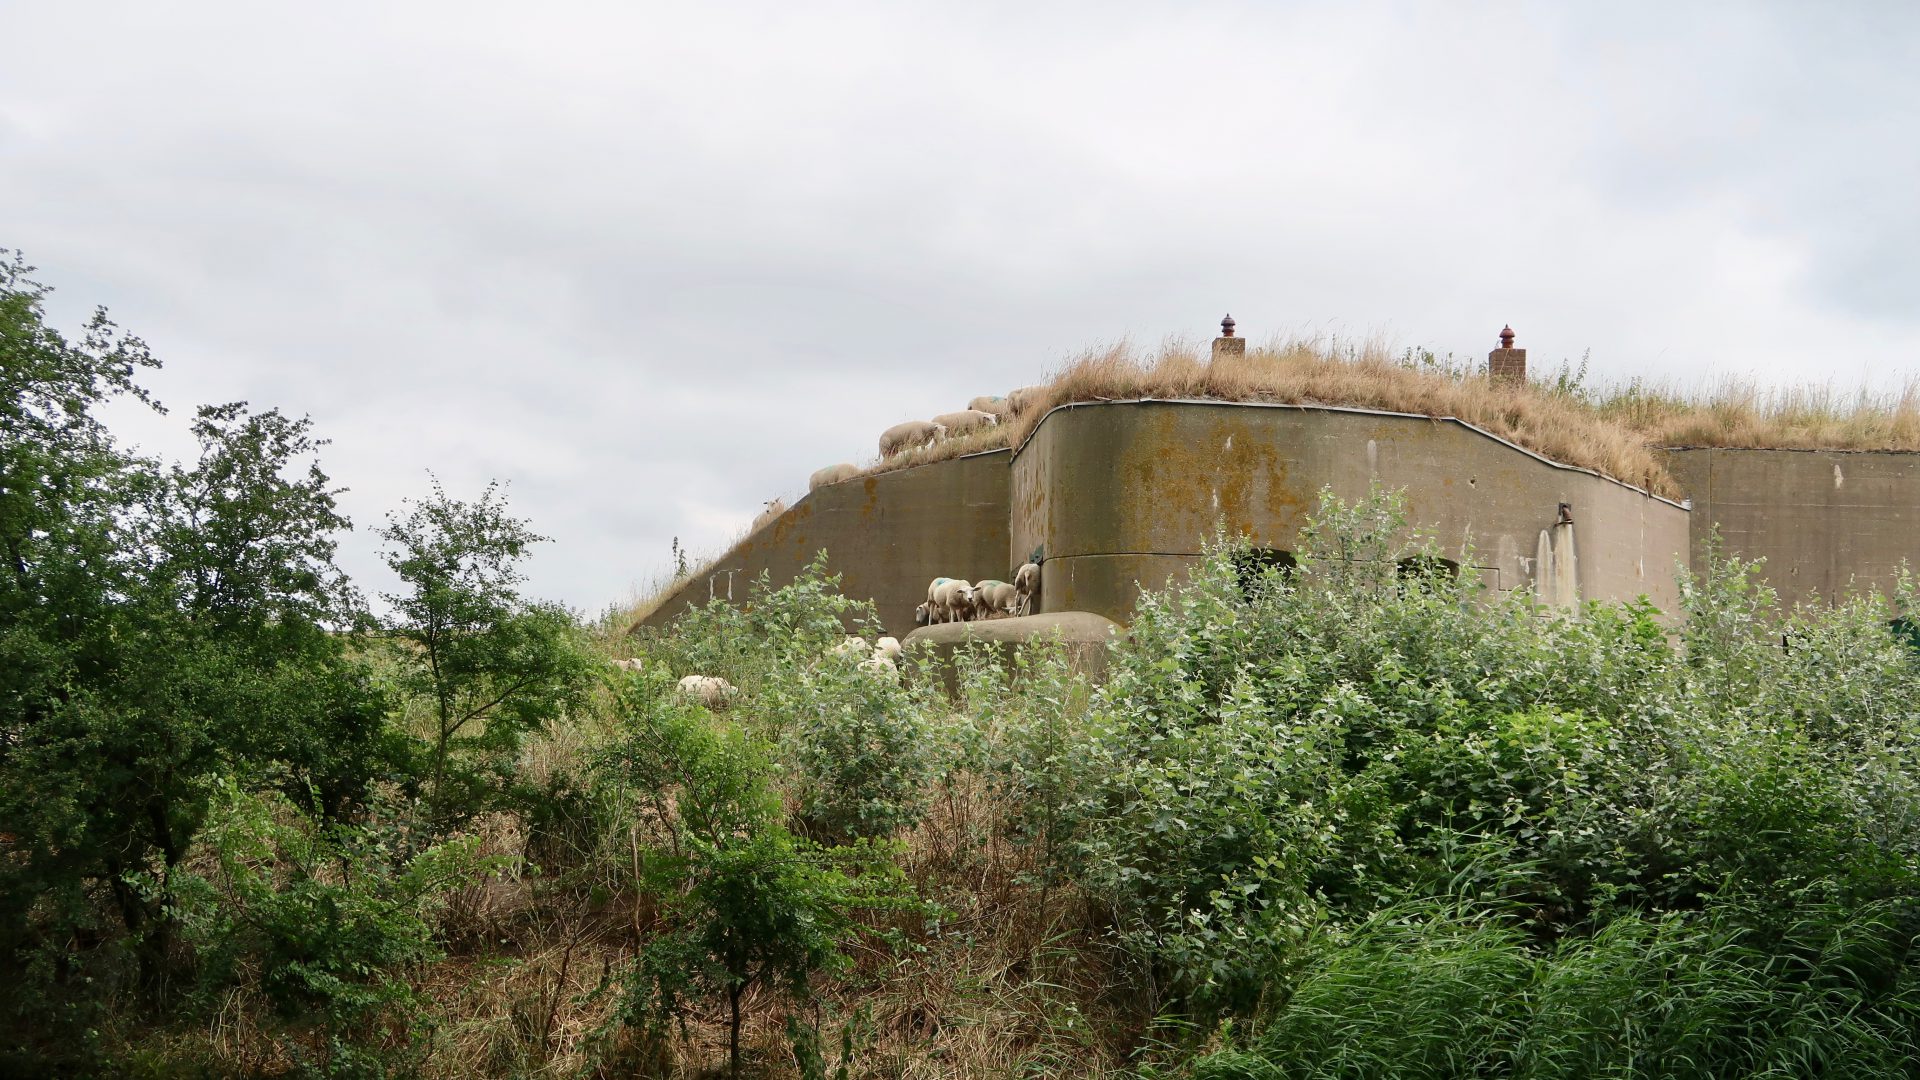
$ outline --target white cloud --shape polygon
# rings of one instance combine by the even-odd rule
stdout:
[[[102,301],[169,360],[157,388],[172,405],[239,398],[314,415],[360,528],[344,552],[350,568],[379,588],[370,527],[436,471],[456,494],[508,478],[515,507],[553,537],[532,566],[537,590],[594,609],[665,564],[671,536],[699,550],[723,544],[770,496],[797,493],[814,466],[867,456],[881,427],[1033,380],[1071,350],[1121,337],[1205,336],[1228,309],[1253,336],[1308,326],[1475,354],[1510,320],[1538,362],[1591,354],[1596,375],[1890,380],[1917,371],[1920,217],[1909,191],[1920,170],[1920,20],[1901,7],[1609,6],[1578,14],[1530,5],[911,5],[343,4],[301,9],[231,2],[179,6],[69,3],[9,12],[9,39],[26,43],[0,72],[0,197],[13,212],[1,241],[41,264],[68,321]],[[129,431],[158,447],[178,430],[131,418]]]

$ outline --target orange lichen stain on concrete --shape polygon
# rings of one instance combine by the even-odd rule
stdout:
[[[1296,490],[1289,474],[1287,463],[1276,454],[1268,480],[1266,495],[1266,518],[1271,524],[1268,530],[1259,537],[1270,545],[1278,543],[1284,539],[1291,546],[1294,536],[1310,511],[1310,494]]]
[[[787,510],[774,520],[766,531],[768,544],[779,545],[786,543],[790,537],[796,540],[804,541],[804,536],[795,536],[801,523],[812,516],[813,508],[810,498]]]
[[[875,511],[878,507],[878,492],[879,480],[878,476],[870,474],[864,478],[863,487],[865,498],[860,510],[862,521],[870,521]]]
[[[1051,518],[1049,507],[1051,476],[1047,464],[1051,441],[1051,429],[1044,425],[1012,464],[1010,540],[1025,552],[1040,544],[1052,549]]]

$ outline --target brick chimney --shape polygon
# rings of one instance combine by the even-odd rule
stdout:
[[[1235,336],[1235,322],[1229,313],[1221,322],[1221,335],[1212,341],[1211,361],[1218,362],[1224,357],[1244,357],[1246,350],[1246,342],[1244,338]]]
[[[1494,383],[1508,383],[1525,384],[1527,380],[1526,365],[1526,350],[1513,348],[1515,335],[1509,324],[1499,334],[1500,347],[1490,352],[1488,374]]]

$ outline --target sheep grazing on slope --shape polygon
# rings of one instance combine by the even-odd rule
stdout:
[[[944,430],[937,423],[916,420],[894,425],[881,434],[879,441],[879,450],[882,457],[887,457],[909,449],[924,447],[944,435]]]
[[[1007,414],[1012,415],[1020,415],[1039,402],[1045,388],[1034,386],[1020,387],[1010,392],[1005,399]]]
[[[961,411],[943,414],[934,417],[933,423],[945,429],[945,437],[957,437],[991,426],[998,422],[998,417],[992,413],[970,409]]]
[[[994,580],[975,583],[974,617],[982,619],[1015,613],[1018,602],[1018,593],[1016,587],[1009,583]]]
[[[971,399],[968,403],[967,410],[984,412],[995,416],[997,420],[1004,420],[1009,410],[1006,399],[998,396],[982,396]]]
[[[715,676],[689,675],[679,680],[678,687],[679,692],[700,702],[711,709],[720,707],[737,694],[737,689],[724,678]]]
[[[815,491],[822,487],[842,482],[858,475],[859,471],[858,467],[850,463],[842,463],[822,468],[811,474],[809,481],[809,492]]]
[[[965,580],[950,579],[934,584],[932,606],[935,621],[951,623],[964,620],[972,613],[973,595],[971,584]]]
[[[1032,614],[1033,600],[1040,587],[1040,567],[1038,563],[1029,562],[1022,565],[1015,574],[1014,585],[1017,594],[1016,609],[1017,613],[1023,616]]]
[[[902,651],[901,643],[895,638],[891,636],[883,636],[876,641],[873,652],[874,657],[884,656],[897,661]]]
[[[754,520],[751,527],[752,531],[757,531],[779,518],[787,509],[784,500],[777,498],[767,502],[764,509]]]
[[[611,661],[612,665],[617,668],[626,671],[634,672],[642,670],[643,664],[641,660],[636,659],[615,659]]]
[[[876,653],[860,662],[860,666],[863,670],[874,673],[892,676],[897,676],[898,672],[896,661],[889,655]]]
[[[839,643],[829,648],[831,655],[842,656],[867,653],[870,649],[864,637],[850,635],[846,637]]]
[[[931,601],[916,605],[915,612],[915,627],[921,627],[931,625],[933,621],[933,610]]]

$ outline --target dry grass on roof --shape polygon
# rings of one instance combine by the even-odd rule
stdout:
[[[1338,406],[1456,417],[1559,462],[1590,469],[1663,495],[1678,497],[1678,490],[1643,435],[1616,419],[1600,415],[1576,396],[1537,385],[1498,386],[1464,368],[1434,362],[1427,356],[1393,355],[1384,345],[1301,340],[1250,350],[1245,357],[1213,365],[1196,347],[1174,342],[1147,356],[1126,343],[1086,353],[1067,362],[1042,385],[1038,401],[999,428],[888,458],[873,467],[877,473],[1007,445],[1019,446],[1051,408],[1071,402],[1148,399],[1188,399]]]
[[[1802,449],[1920,451],[1920,379],[1910,379],[1897,390],[1839,392],[1832,385],[1764,388],[1745,381],[1723,380],[1705,391],[1692,393],[1639,382],[1593,397],[1593,411],[1642,433],[1653,446]]]

